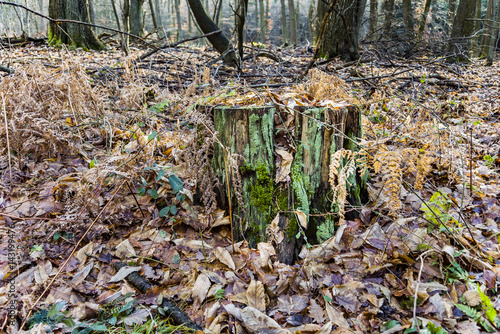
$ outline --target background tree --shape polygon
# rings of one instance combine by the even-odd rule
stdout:
[[[135,35],[140,36],[145,36],[144,23],[144,17],[145,13],[143,8],[143,4],[145,0],[130,0],[130,32]]]
[[[476,0],[460,0],[456,14],[454,19],[448,47],[448,52],[457,54],[456,60],[465,60],[465,58],[468,54],[470,44],[469,39],[472,34],[474,25],[475,10]]]
[[[50,44],[54,45],[63,44],[68,44],[77,47],[82,47],[92,49],[103,49],[103,46],[90,26],[71,23],[58,23],[50,22],[48,39]],[[62,19],[79,21],[91,23],[90,7],[89,0],[50,0],[49,5],[49,16],[54,19]]]
[[[327,22],[322,38],[318,41],[319,52],[319,56],[329,59],[340,55],[343,61],[351,61],[359,58],[359,46],[358,42],[360,29],[366,3],[366,0],[338,0],[334,5],[333,12]],[[318,17],[321,18],[328,14],[329,6],[322,1],[318,1]],[[320,35],[321,27],[317,30]]]
[[[220,33],[214,34],[207,37],[209,41],[213,46],[221,55],[223,59],[226,64],[235,66],[239,68],[240,62],[236,54],[232,45],[227,37],[221,32]],[[188,0],[188,3],[195,18],[202,32],[206,34],[212,32],[219,30],[219,28],[208,15],[205,10],[200,0]],[[249,0],[241,0],[246,2]]]

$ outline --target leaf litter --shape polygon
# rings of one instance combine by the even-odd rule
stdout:
[[[0,318],[6,320],[10,280],[14,278],[18,317],[10,324],[2,320],[3,328],[15,333],[22,320],[39,310],[61,305],[78,325],[115,320],[130,325],[147,321],[150,314],[161,314],[163,299],[172,300],[207,333],[243,332],[260,333],[361,333],[427,330],[432,333],[473,333],[498,329],[498,299],[500,198],[499,63],[488,69],[477,62],[465,67],[425,59],[396,65],[412,67],[403,77],[391,76],[396,70],[382,59],[356,63],[355,71],[331,61],[311,71],[307,83],[293,85],[293,74],[306,64],[300,49],[278,50],[286,57],[280,65],[263,59],[241,76],[214,65],[204,67],[211,54],[180,47],[134,66],[132,58],[117,60],[113,53],[78,52],[41,47],[16,50],[26,55],[11,65],[17,73],[0,78],[1,109],[6,126],[0,127],[0,219],[1,225]],[[198,140],[197,128],[208,120],[194,108],[198,104],[306,106],[339,107],[353,103],[363,110],[363,145],[370,178],[368,185],[370,203],[358,210],[359,219],[345,220],[328,241],[301,249],[300,260],[291,266],[278,262],[272,241],[250,248],[244,240],[231,246],[230,219],[210,199],[200,204],[195,195],[214,186],[198,175],[217,134]],[[290,173],[290,153],[285,149],[277,152],[281,181]],[[128,278],[134,274],[156,286],[142,295]],[[15,265],[9,259],[9,240],[15,240]],[[123,260],[128,266],[116,271],[113,262]],[[51,330],[65,332],[69,325],[60,323]],[[122,311],[106,309],[116,300]],[[47,324],[32,328],[48,332]],[[279,85],[262,89],[261,84]],[[89,233],[78,243],[90,225]]]

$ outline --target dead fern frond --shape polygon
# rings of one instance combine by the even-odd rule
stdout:
[[[332,155],[329,170],[329,181],[333,191],[333,201],[337,206],[340,219],[339,224],[343,224],[345,221],[345,204],[347,200],[349,182],[349,178],[356,174],[356,164],[355,164],[353,152],[345,149],[342,149],[337,151]]]

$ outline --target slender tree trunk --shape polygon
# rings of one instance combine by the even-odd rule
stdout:
[[[294,0],[288,0],[289,9],[290,29],[290,43],[294,45],[298,44],[297,43],[297,28],[295,10]]]
[[[287,44],[288,42],[288,29],[286,11],[286,5],[285,0],[280,0],[281,8],[281,16],[282,36],[282,40],[283,44]]]
[[[421,39],[424,33],[427,19],[429,11],[431,6],[432,0],[426,0],[424,6],[423,13],[420,20],[418,32],[417,37],[418,41],[419,40]]]
[[[120,21],[117,10],[115,0],[111,0],[112,7],[116,22],[118,30],[122,30],[121,27]]]
[[[448,5],[448,11],[447,20],[446,31],[449,33],[451,33],[452,28],[455,16],[455,13],[457,0],[449,0]]]
[[[244,29],[248,8],[248,0],[238,0],[238,4],[235,17],[235,23],[237,35],[238,53],[241,60],[243,58],[244,50],[243,45],[244,47]]]
[[[234,51],[233,47],[227,37],[222,33],[222,32],[208,36],[207,38],[215,49],[220,53],[223,58],[224,62],[229,65],[236,66],[238,69],[240,66],[240,61],[236,55]],[[213,32],[219,30],[219,28],[208,15],[203,6],[200,0],[188,0],[189,6],[199,26],[203,33],[208,33]]]
[[[457,11],[455,16],[450,38],[450,41],[448,45],[448,52],[457,54],[455,58],[460,61],[466,60],[470,45],[468,37],[472,35],[474,23],[473,19],[475,16],[475,8],[476,0],[460,0]]]
[[[369,25],[369,32],[374,38],[376,29],[378,18],[378,0],[370,0]]]
[[[479,43],[481,36],[482,35],[478,32],[481,28],[481,21],[480,23],[481,15],[481,0],[476,0],[475,13],[475,17],[474,28],[473,33],[476,35],[472,38],[471,43],[471,50],[473,55],[476,56],[479,54]]]
[[[394,8],[394,0],[384,0],[384,10],[385,14],[384,27],[384,33],[386,37],[386,38],[390,39],[392,38],[391,33],[392,22],[393,18]]]
[[[259,0],[260,18],[260,22],[261,38],[261,42],[264,43],[266,42],[266,33],[267,19],[267,15],[265,15],[264,0]]]
[[[488,66],[492,66],[495,54],[495,53],[500,35],[500,4],[498,4],[497,7],[495,18],[491,24],[492,25],[493,25],[490,41],[488,48],[485,50],[487,59],[486,64]]]
[[[411,0],[403,0],[403,21],[404,19],[406,38],[411,38],[412,37],[414,32],[413,13],[411,2]]]
[[[492,33],[492,27],[494,23],[495,19],[494,15],[495,5],[495,0],[489,0],[487,6],[484,24],[484,31],[483,36],[481,40],[481,45],[480,49],[479,56],[486,56],[487,54],[487,46],[489,46]],[[500,8],[500,3],[499,6]]]
[[[175,0],[175,8],[177,27],[177,40],[179,40],[183,39],[182,23],[181,19],[180,10],[180,0]]]
[[[130,32],[130,1],[132,0],[123,0],[123,7],[122,14],[124,29],[125,32]],[[129,36],[125,34],[124,35],[122,39],[122,48],[124,52],[128,57],[129,53]]]
[[[308,25],[309,36],[308,37],[310,41],[312,41],[315,35],[315,28],[317,25],[317,19],[315,11],[316,5],[315,7],[316,2],[313,0],[311,0],[309,4],[308,16],[309,20]]]
[[[255,36],[252,37],[252,39],[256,40],[257,38],[257,31],[259,27],[259,17],[258,13],[259,13],[258,7],[259,3],[258,1],[260,0],[255,0],[254,2],[254,6],[255,24]]]

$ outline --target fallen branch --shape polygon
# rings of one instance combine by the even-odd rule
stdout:
[[[183,325],[187,327],[191,328],[195,330],[202,330],[202,328],[193,321],[171,300],[164,298],[161,305],[165,309],[167,309],[166,313],[173,321],[175,325]],[[153,285],[138,273],[136,272],[132,272],[124,279],[143,294],[152,289]],[[111,263],[117,272],[122,268],[127,266],[125,263],[118,261]]]

